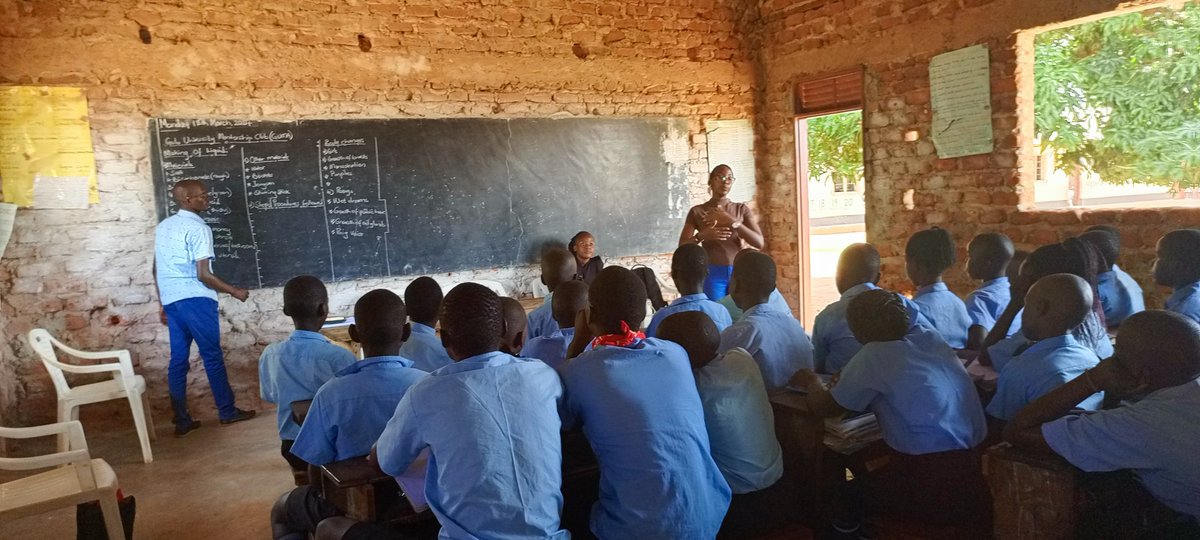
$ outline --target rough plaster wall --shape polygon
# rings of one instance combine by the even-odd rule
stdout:
[[[795,145],[792,110],[792,85],[807,78],[864,65],[866,76],[864,123],[866,175],[867,237],[884,255],[884,284],[904,291],[913,289],[903,272],[903,246],[912,232],[935,225],[948,229],[957,240],[961,261],[965,260],[965,248],[972,235],[989,230],[1004,232],[1025,250],[1062,239],[1097,223],[1113,223],[1122,228],[1125,247],[1120,264],[1141,280],[1152,305],[1160,305],[1163,294],[1148,281],[1155,240],[1166,230],[1200,223],[1200,211],[1186,209],[1110,211],[1039,211],[1033,208],[1031,186],[1034,171],[1032,87],[1032,36],[1017,32],[1150,4],[1146,2],[1045,2],[1033,0],[862,0],[802,1],[768,0],[760,3],[762,22],[762,77],[758,103],[760,203],[768,217],[767,242],[781,269],[780,287],[791,299],[797,294],[799,277]],[[939,160],[928,136],[930,125],[928,63],[933,55],[976,44],[986,44],[990,51],[995,151],[991,154]],[[973,288],[961,266],[945,274],[950,287],[963,296]],[[920,132],[920,140],[906,143],[902,136],[911,129]],[[911,190],[911,208],[906,208],[906,192]]]
[[[682,116],[691,120],[693,195],[697,201],[705,197],[706,149],[701,131],[704,118],[747,118],[753,115],[754,66],[736,28],[751,23],[741,2],[511,0],[478,2],[265,1],[252,3],[210,0],[190,2],[0,0],[0,84],[78,85],[87,88],[102,202],[86,211],[20,210],[12,244],[0,264],[0,314],[6,317],[0,346],[1,408],[8,423],[27,425],[52,420],[55,399],[50,382],[21,335],[34,327],[45,327],[75,346],[90,349],[130,348],[147,380],[161,420],[165,417],[167,334],[159,322],[150,271],[154,217],[145,119],[157,116],[277,119],[369,117]],[[245,305],[223,296],[220,306],[226,360],[240,406],[257,408],[256,358],[267,343],[282,338],[291,327],[281,312],[280,289],[255,290]],[[376,286],[401,291],[410,277],[333,284],[330,288],[333,312],[346,312],[358,295]],[[434,276],[446,283],[476,278],[499,280],[515,292],[526,292],[534,268],[511,268]],[[211,416],[212,402],[198,359],[194,359],[190,392],[195,413]],[[84,418],[128,420],[127,406],[85,408]],[[647,263],[664,276],[669,262],[662,255],[610,263]],[[149,46],[138,41],[139,24],[147,27],[154,39]],[[596,231],[602,256],[605,235],[638,231]],[[359,33],[371,40],[371,52],[359,51]]]

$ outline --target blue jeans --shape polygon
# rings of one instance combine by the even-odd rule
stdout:
[[[717,301],[726,296],[729,283],[733,270],[733,266],[715,265],[707,264],[708,274],[704,283],[704,291],[710,300]]]
[[[220,342],[217,302],[209,298],[196,297],[177,301],[163,307],[167,317],[171,351],[168,372],[169,391],[174,409],[176,425],[187,425],[193,420],[187,410],[186,399],[187,376],[190,366],[189,360],[192,342],[196,342],[218,410],[220,419],[225,420],[234,418],[236,414],[234,398],[228,380]]]

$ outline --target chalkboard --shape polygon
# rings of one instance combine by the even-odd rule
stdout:
[[[180,180],[199,179],[209,188],[211,207],[203,217],[213,230],[216,255],[213,272],[236,286],[255,287],[279,286],[295,275],[310,274],[328,281],[421,274],[508,266],[533,262],[547,242],[563,242],[580,229],[595,233],[600,254],[609,257],[671,252],[687,209],[687,125],[684,119],[417,119],[264,121],[163,118],[150,120],[152,173],[160,221],[177,210],[169,189]]]

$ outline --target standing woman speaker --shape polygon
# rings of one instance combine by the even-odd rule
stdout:
[[[708,182],[711,198],[707,201],[690,209],[681,232],[679,244],[698,243],[704,247],[708,258],[708,274],[704,283],[704,292],[712,301],[717,301],[726,295],[736,253],[746,247],[762,250],[764,246],[764,239],[756,219],[749,207],[744,204],[731,201],[727,197],[735,180],[730,166],[722,164],[711,170]]]

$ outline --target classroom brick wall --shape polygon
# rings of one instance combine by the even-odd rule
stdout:
[[[704,118],[750,118],[754,111],[754,51],[741,28],[753,22],[749,1],[496,0],[468,2],[323,0],[267,1],[0,0],[0,84],[81,86],[87,90],[102,201],[88,210],[20,210],[12,241],[0,262],[0,424],[27,425],[53,421],[55,396],[50,381],[23,337],[31,328],[42,327],[81,349],[129,348],[149,384],[159,423],[167,425],[166,367],[169,344],[165,327],[160,325],[151,272],[154,218],[146,120],[158,116],[272,119],[375,117],[481,117],[676,116],[690,119],[692,191],[697,203],[704,198],[707,164],[702,125]],[[223,337],[231,379],[240,406],[258,408],[257,359],[264,346],[287,335],[291,324],[281,313],[280,288],[255,290],[245,305],[224,296],[220,303]],[[360,294],[378,286],[401,291],[412,276],[332,284],[331,310],[346,313]],[[518,293],[526,291],[537,270],[527,267],[435,275],[444,284],[470,279],[496,279]],[[204,372],[195,358],[189,393],[195,415],[215,416]],[[83,416],[90,426],[129,422],[127,405],[115,404],[85,408]],[[665,277],[669,258],[659,255],[611,261],[620,264],[647,263]],[[601,255],[606,235],[634,234],[638,231],[596,231]],[[151,44],[141,43],[139,26],[149,31]]]
[[[1152,4],[1148,2],[1045,2],[1033,0],[855,0],[809,1],[767,0],[761,3],[761,87],[758,100],[760,203],[767,218],[767,242],[781,269],[780,288],[790,299],[798,296],[799,266],[795,142],[792,87],[799,81],[860,66],[865,69],[864,135],[865,139],[867,237],[884,255],[884,285],[904,291],[913,289],[903,270],[903,245],[913,232],[934,225],[950,230],[959,244],[960,261],[965,261],[965,245],[975,233],[991,230],[1008,234],[1020,248],[1029,249],[1074,235],[1095,223],[1113,223],[1123,230],[1122,266],[1141,281],[1150,306],[1160,306],[1165,294],[1148,279],[1156,240],[1169,229],[1200,224],[1200,211],[1189,209],[1152,210],[1042,211],[1033,207],[1032,186],[1035,169],[1033,134],[1032,35],[1024,31]],[[995,150],[992,154],[939,160],[929,135],[931,121],[928,64],[934,55],[979,43],[989,47]],[[963,296],[973,288],[961,266],[945,274],[950,287]],[[921,135],[917,141],[904,142],[904,133],[915,130]]]

